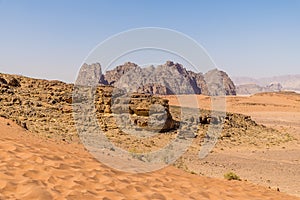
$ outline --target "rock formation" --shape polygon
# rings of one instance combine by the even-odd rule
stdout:
[[[99,128],[107,134],[116,143],[123,147],[132,147],[133,141],[141,141],[135,137],[129,135],[125,130],[129,128],[129,134],[134,130],[141,132],[141,130],[152,132],[167,132],[170,134],[164,134],[166,138],[176,136],[179,138],[189,138],[198,136],[201,139],[208,130],[208,126],[223,123],[222,133],[218,137],[225,138],[230,138],[230,141],[237,141],[244,137],[245,142],[254,140],[261,141],[266,137],[260,133],[263,132],[272,137],[277,133],[279,138],[285,137],[272,129],[268,129],[262,126],[258,125],[247,116],[238,114],[227,113],[222,117],[215,117],[211,116],[211,111],[203,110],[198,111],[192,110],[183,115],[180,107],[172,106],[169,107],[167,100],[147,94],[127,93],[111,86],[104,86],[90,87],[93,86],[67,84],[60,81],[50,81],[30,78],[14,75],[0,74],[0,116],[11,119],[24,128],[36,134],[52,138],[62,139],[66,141],[78,141],[78,130],[87,130],[93,133]],[[135,145],[145,145],[148,149],[153,147],[152,136],[147,141],[139,142]],[[75,123],[74,118],[77,112],[76,108],[79,108],[77,116],[83,116],[81,123]],[[97,126],[90,126],[89,122],[92,120],[91,115],[95,115],[96,122]],[[160,133],[157,137],[157,142],[162,137]],[[10,80],[14,82],[20,84],[9,84]],[[89,109],[83,109],[85,105]],[[79,89],[84,92],[75,91]]]
[[[102,74],[101,65],[98,63],[88,64],[84,63],[81,67],[76,81],[76,85],[83,85],[92,86],[96,86],[100,83],[102,83],[106,84],[104,77]]]
[[[156,83],[148,83],[143,85],[139,87],[138,86],[137,93],[140,93],[153,94],[166,95],[170,95],[174,94],[169,88],[160,84]]]
[[[114,85],[122,76],[128,72],[136,69],[139,68],[135,63],[127,62],[123,65],[119,66],[118,65],[115,69],[107,71],[105,75],[105,81],[99,81],[103,84]]]
[[[73,104],[87,102],[86,96],[82,95],[73,90],[79,87],[88,89],[85,94],[90,94],[88,90],[95,90],[95,95],[90,104],[96,108],[96,113],[101,128],[117,126],[109,121],[117,111],[117,105],[127,108],[120,114],[130,114],[129,119],[138,127],[146,128],[156,127],[154,131],[166,131],[176,128],[176,123],[169,112],[168,101],[151,95],[141,94],[132,94],[128,99],[128,103],[125,105],[126,99],[124,95],[123,96],[111,86],[100,86],[94,87],[78,85],[68,84],[58,81],[51,81],[27,78],[22,76],[16,76],[12,75],[0,74],[0,116],[14,120],[18,124],[27,129],[35,133],[45,133],[51,137],[61,136],[67,139],[74,138],[77,134],[75,123],[73,119]],[[115,101],[123,101],[123,103],[117,102]],[[149,122],[153,123],[151,126]]]
[[[95,96],[95,102],[97,113],[101,115],[101,113],[106,114],[113,114],[117,121],[119,126],[124,128],[131,129],[142,129],[154,131],[158,132],[171,130],[177,127],[177,123],[173,120],[169,110],[168,100],[163,99],[149,94],[140,94],[138,93],[128,94],[123,91],[118,89],[111,86],[99,86],[96,91]]]
[[[208,87],[209,93],[209,95],[213,96],[222,95],[236,95],[236,89],[234,84],[227,74],[225,72],[224,72],[216,69],[208,71],[204,76],[204,80],[206,81]]]
[[[203,75],[202,73],[197,73],[185,69],[181,64],[168,61],[164,64],[156,67],[152,66],[142,68],[135,64],[130,62],[128,62],[123,65],[118,66],[114,69],[106,72],[104,76],[104,80],[100,81],[100,83],[105,84],[112,85],[118,88],[123,88],[130,92],[140,92],[152,94],[166,95],[173,94],[194,94],[217,95],[236,95],[235,87],[233,83],[226,73],[218,70],[217,69],[210,71]]]

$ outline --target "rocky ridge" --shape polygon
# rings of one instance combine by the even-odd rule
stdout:
[[[256,88],[261,88],[257,91],[263,90],[271,92],[275,92],[278,91],[278,87],[276,85],[280,85],[280,90],[283,91],[294,91],[299,93],[300,89],[300,75],[298,74],[295,74],[291,75],[286,75],[270,77],[259,78],[241,77],[232,77],[232,79],[236,85],[237,86],[239,86],[243,90],[239,92],[244,92],[245,88],[249,87],[249,91],[255,85]],[[267,87],[271,85],[274,85],[277,87],[273,88],[269,88]]]
[[[156,66],[157,67],[151,66],[142,68],[135,64],[130,62],[128,62],[123,65],[117,66],[115,69],[107,71],[104,76],[104,80],[99,81],[101,84],[114,86],[120,88],[125,88],[132,92],[142,92],[152,94],[166,95],[175,94],[201,94],[214,96],[221,95],[236,95],[235,86],[228,75],[224,72],[216,69],[210,71],[205,74],[193,72],[185,69],[181,64],[168,61],[165,64]]]
[[[99,127],[115,142],[125,148],[132,148],[134,140],[137,149],[153,148],[153,142],[158,142],[167,141],[178,134],[177,127],[181,126],[183,131],[193,130],[194,135],[188,135],[185,137],[194,137],[199,136],[197,140],[202,141],[207,129],[211,122],[216,125],[222,123],[224,128],[218,137],[223,138],[226,143],[233,145],[241,145],[243,141],[247,143],[257,141],[257,145],[262,144],[260,141],[277,134],[281,141],[273,141],[271,138],[269,144],[263,143],[265,145],[271,145],[275,142],[281,142],[285,141],[287,136],[257,124],[247,116],[229,113],[222,117],[216,118],[211,117],[210,111],[202,110],[188,114],[183,116],[178,108],[169,107],[168,101],[161,98],[146,94],[134,94],[127,96],[119,92],[115,92],[115,88],[110,86],[99,86],[95,87],[82,87],[95,93],[95,98],[92,98],[92,110],[95,114],[99,123]],[[74,109],[73,105],[78,98],[72,98],[74,88],[74,84],[67,84],[60,81],[52,81],[35,79],[14,75],[0,74],[0,91],[1,95],[0,102],[0,116],[11,119],[29,131],[49,137],[58,138],[69,141],[78,139],[76,124],[74,120]],[[144,142],[125,133],[120,125],[125,124],[123,120],[127,120],[128,124],[133,125],[138,129],[148,129],[157,126],[161,132],[167,132],[172,134],[160,134],[150,138],[148,142]],[[121,117],[116,117],[122,110]],[[85,126],[85,121],[82,121],[82,126]],[[121,123],[116,122],[121,118]],[[191,121],[193,126],[188,126]],[[96,127],[84,127],[87,129]],[[160,138],[158,141],[154,138]],[[166,122],[160,124],[161,121]]]
[[[144,162],[143,157],[133,156],[138,153],[158,151],[174,140],[185,141],[192,140],[192,144],[181,158],[174,163],[174,165],[187,171],[190,158],[197,159],[201,148],[217,140],[217,149],[246,146],[267,147],[287,142],[291,140],[290,136],[255,123],[249,116],[238,114],[228,113],[212,116],[211,111],[205,110],[183,108],[169,105],[167,100],[147,94],[140,94],[134,93],[128,96],[112,86],[87,86],[68,84],[58,81],[51,81],[35,79],[14,75],[0,74],[0,116],[10,119],[34,134],[63,141],[81,143],[88,140],[90,147],[99,147],[98,141],[85,137],[91,134],[96,136],[100,133],[104,133],[111,143],[120,148],[132,153],[132,158]],[[114,147],[105,146],[109,154],[115,151]],[[73,91],[80,89],[79,93]],[[81,131],[80,136],[77,131]]]
[[[250,95],[258,93],[267,92],[279,92],[283,90],[283,88],[281,84],[279,83],[272,83],[266,86],[260,86],[256,84],[248,84],[238,85],[236,88],[237,94],[240,95]]]

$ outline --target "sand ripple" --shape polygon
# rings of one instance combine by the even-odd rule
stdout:
[[[0,118],[0,147],[1,151],[0,156],[0,199],[40,199],[44,200],[51,199],[100,199],[104,200],[145,199],[257,199],[298,199],[279,192],[245,182],[220,180],[189,174],[173,167],[169,167],[159,171],[145,174],[132,174],[119,172],[109,168],[97,162],[86,152],[82,146],[73,144],[59,144],[50,140],[40,139],[27,132],[10,122],[11,125],[7,125],[7,120]]]

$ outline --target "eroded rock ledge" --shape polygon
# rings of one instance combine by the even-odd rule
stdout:
[[[150,95],[133,93],[129,96],[115,92],[113,87],[109,86],[100,86],[95,92],[95,98],[92,98],[92,108],[102,130],[106,131],[115,141],[121,145],[131,145],[134,140],[138,141],[136,145],[148,145],[150,149],[153,147],[152,143],[147,144],[140,141],[126,136],[126,142],[124,142],[124,134],[121,127],[127,123],[139,128],[156,127],[155,131],[160,130],[168,132],[170,130],[172,134],[178,134],[176,127],[178,124],[187,130],[192,130],[197,136],[205,136],[207,129],[211,122],[217,124],[221,123],[223,127],[222,132],[219,136],[226,144],[235,145],[247,144],[260,145],[271,145],[289,140],[289,136],[257,124],[248,116],[230,113],[226,113],[225,117],[219,118],[215,118],[210,115],[210,111],[205,110],[201,110],[197,116],[191,116],[187,115],[181,118],[180,108],[173,107],[169,106],[167,100]],[[58,138],[70,141],[78,138],[76,124],[74,120],[73,99],[72,99],[74,84],[67,84],[60,81],[52,81],[29,78],[21,76],[4,74],[0,74],[0,116],[11,119],[29,131],[49,137],[54,138]],[[190,121],[194,123],[193,127],[189,127],[185,124]],[[116,117],[115,113],[123,110],[124,112],[119,113],[120,118]],[[159,142],[164,141],[161,138]],[[89,120],[88,115],[86,120]]]

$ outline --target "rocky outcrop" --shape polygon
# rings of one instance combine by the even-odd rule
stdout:
[[[156,94],[161,95],[170,95],[174,94],[169,88],[160,84],[154,83],[149,83],[141,86],[137,89],[137,93]]]
[[[4,78],[0,77],[0,84],[7,84],[7,82]]]
[[[110,85],[114,85],[122,76],[128,72],[132,71],[138,68],[138,67],[135,63],[127,62],[123,65],[117,66],[115,69],[107,71],[105,75],[105,81],[100,81],[101,83]]]
[[[163,99],[153,96],[149,94],[144,94],[134,93],[128,99],[127,95],[118,97],[114,99],[114,103],[111,109],[113,113],[118,114],[119,122],[121,125],[128,129],[144,129],[150,131],[161,132],[165,132],[174,129],[178,127],[178,122],[174,121],[170,113],[169,109],[168,100]],[[127,124],[127,126],[123,125]]]
[[[102,83],[107,84],[104,79],[104,77],[102,74],[101,65],[98,63],[88,64],[84,63],[81,67],[77,78],[75,83],[77,84],[75,85],[79,85],[96,86],[100,84],[98,83]]]
[[[193,83],[194,81],[195,87],[196,85],[195,90],[195,94],[200,94],[209,95],[209,92],[207,83],[204,78],[204,75],[201,73],[196,73],[192,71],[188,71],[188,75],[190,78]]]
[[[8,85],[15,87],[20,87],[21,86],[19,82],[16,78],[11,78],[8,83]]]
[[[173,120],[171,113],[170,115],[168,100],[163,99],[149,94],[140,94],[138,93],[128,94],[123,91],[118,89],[111,86],[99,86],[96,91],[95,96],[95,104],[97,112],[101,118],[105,117],[110,114],[113,114],[121,128],[134,129],[142,129],[160,132],[163,131],[168,131],[173,129],[177,127],[177,122]]]
[[[116,87],[125,89],[130,92],[135,92],[164,95],[175,94],[193,94],[216,95],[236,95],[234,84],[226,73],[216,69],[208,72],[204,75],[201,73],[197,73],[185,69],[181,64],[168,61],[165,64],[156,66],[157,67],[151,66],[142,68],[133,63],[128,62],[123,65],[118,66],[114,69],[106,72],[104,79],[101,83],[115,86]]]
[[[0,98],[0,116],[11,119],[24,128],[34,133],[43,134],[50,137],[56,137],[61,136],[66,139],[72,139],[77,133],[76,128],[74,124],[72,112],[72,91],[73,85],[64,83],[60,81],[51,81],[28,78],[27,77],[12,75],[0,74],[1,79],[0,88],[1,97]]]
[[[115,111],[116,105],[121,105],[128,108],[120,115],[125,116],[127,113],[133,127],[147,128],[159,131],[167,131],[175,128],[176,124],[169,111],[168,101],[151,95],[141,94],[135,94],[129,97],[129,101],[125,105],[126,99],[122,93],[120,93],[111,86],[102,86],[92,87],[85,85],[79,85],[67,84],[60,81],[52,81],[33,79],[21,76],[0,74],[0,116],[11,119],[24,128],[34,133],[41,134],[46,134],[47,137],[62,137],[66,140],[70,140],[77,136],[77,131],[73,117],[73,104],[86,102],[85,96],[82,93],[74,91],[77,88],[86,88],[85,94],[92,94],[88,92],[95,90],[95,95],[89,105],[96,108],[96,115],[100,125],[103,130],[108,130],[118,128],[118,126],[110,120],[117,117]],[[86,121],[82,121],[84,127]],[[95,127],[86,127],[90,129]],[[91,112],[94,113],[93,109]]]
[[[206,81],[208,88],[209,94],[207,94],[213,96],[224,95],[236,95],[236,88],[234,84],[227,74],[225,72],[214,69],[215,70],[208,71],[204,76],[204,80]]]
[[[94,87],[83,85],[79,85],[67,84],[60,81],[50,81],[30,78],[14,75],[0,74],[0,116],[10,119],[14,121],[25,129],[37,134],[52,138],[62,139],[66,141],[78,141],[78,129],[84,131],[97,134],[99,133],[99,129],[104,131],[111,140],[122,147],[132,147],[134,141],[138,141],[138,145],[150,148],[155,147],[152,136],[147,141],[141,140],[129,134],[136,130],[137,134],[148,132],[152,133],[167,132],[171,134],[153,134],[157,141],[161,142],[161,137],[167,138],[175,136],[179,138],[192,138],[197,136],[197,138],[212,137],[211,135],[202,135],[208,131],[208,126],[223,123],[223,127],[220,138],[230,138],[230,141],[240,141],[243,137],[245,142],[254,140],[263,141],[266,137],[263,133],[268,133],[268,137],[273,138],[275,131],[258,125],[247,116],[236,114],[227,113],[221,117],[211,116],[211,111],[190,109],[192,111],[178,107],[168,105],[168,101],[148,94],[127,93],[111,86],[100,86]],[[19,83],[19,87],[13,86],[8,84],[13,78]],[[82,119],[81,123],[78,123],[76,116]],[[93,116],[95,116],[96,122],[90,126],[93,121]],[[286,137],[278,133],[279,137]],[[83,108],[87,105],[87,109]]]

